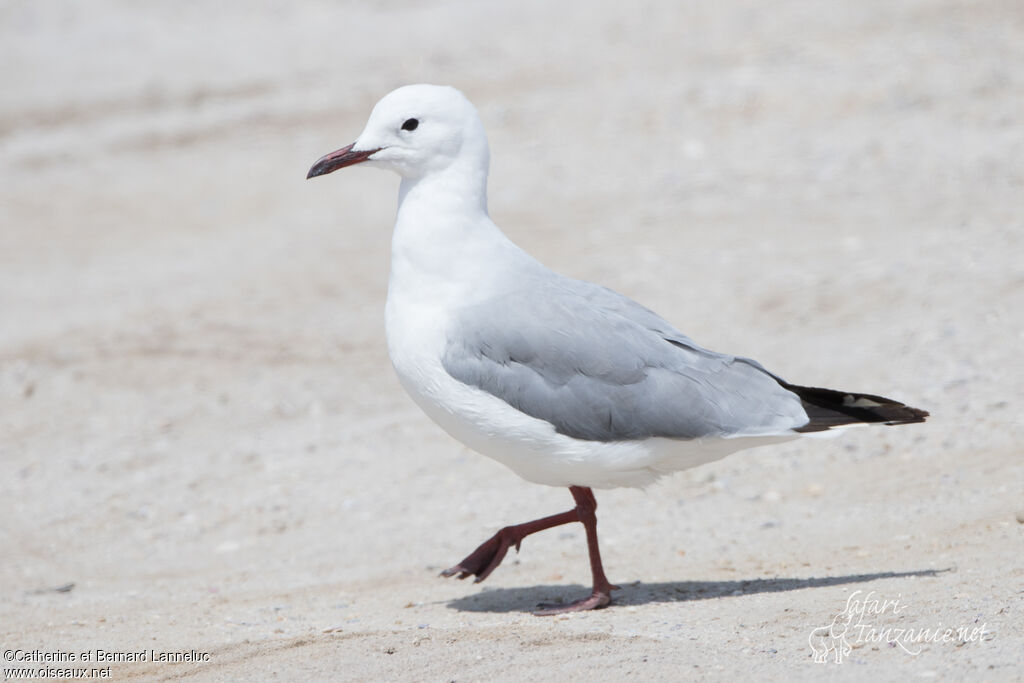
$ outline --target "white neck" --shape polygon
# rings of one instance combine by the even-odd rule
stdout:
[[[459,159],[447,168],[418,179],[402,179],[399,195],[399,206],[392,242],[391,271],[389,285],[389,304],[395,303],[392,299],[417,300],[420,304],[445,305],[467,304],[491,291],[489,285],[504,275],[495,270],[495,264],[513,266],[524,261],[535,262],[511,242],[489,218],[486,205],[486,164],[463,164]]]
[[[454,214],[470,214],[487,216],[487,184],[488,172],[486,160],[473,160],[461,158],[452,162],[448,167],[420,178],[403,178],[400,185],[398,203],[399,221],[401,221],[403,212],[446,212]]]

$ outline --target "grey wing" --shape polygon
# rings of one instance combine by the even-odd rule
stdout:
[[[636,440],[654,436],[685,439],[706,437],[782,433],[808,422],[799,398],[753,361],[703,350],[654,313],[609,289],[567,279],[519,290],[464,309],[450,333],[443,364],[452,377],[495,395],[522,412],[552,424],[559,433],[580,439],[602,441]]]
[[[686,348],[705,356],[718,358],[726,363],[737,362],[747,364],[778,380],[779,378],[752,359],[713,352],[702,347],[651,310],[611,289],[582,281],[568,280],[572,292],[583,297],[594,306],[618,314],[659,335],[664,339],[678,346]]]

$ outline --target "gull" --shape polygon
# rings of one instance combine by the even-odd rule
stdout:
[[[538,606],[538,616],[599,608],[611,603],[614,587],[605,575],[597,541],[595,488],[644,487],[666,474],[709,463],[743,449],[786,441],[848,425],[873,423],[895,425],[923,422],[929,413],[885,397],[791,384],[753,360],[705,349],[647,308],[612,290],[555,273],[513,243],[491,220],[487,211],[488,141],[478,112],[462,93],[451,87],[420,84],[401,87],[378,101],[357,141],[317,160],[307,174],[311,179],[357,163],[391,170],[401,175],[385,312],[388,353],[401,384],[418,406],[448,433],[472,449],[498,461],[529,482],[568,488],[576,504],[570,511],[503,528],[443,575],[483,581],[526,536],[558,525],[581,522],[585,530],[592,576],[592,594],[572,603]]]

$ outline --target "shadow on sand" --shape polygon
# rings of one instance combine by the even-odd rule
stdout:
[[[614,592],[614,606],[625,606],[734,597],[764,593],[782,592],[898,578],[936,577],[953,569],[929,569],[903,572],[885,572],[827,577],[755,579],[731,581],[695,581],[621,584],[621,590]],[[559,603],[584,597],[590,589],[577,584],[485,589],[477,593],[449,601],[448,606],[453,609],[472,612],[505,612],[528,611],[541,602]]]

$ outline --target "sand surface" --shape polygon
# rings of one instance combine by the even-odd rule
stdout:
[[[20,1],[0,3],[0,644],[7,667],[105,667],[113,680],[616,680],[1017,679],[1024,677],[1024,371],[1024,9],[1017,1],[718,2],[244,2]],[[491,139],[491,215],[512,238],[556,270],[613,287],[653,308],[707,347],[754,357],[793,382],[886,394],[933,412],[926,426],[858,430],[843,437],[756,450],[664,479],[651,489],[599,492],[599,521],[607,574],[623,587],[607,610],[550,619],[529,614],[536,602],[579,597],[590,583],[582,529],[567,526],[532,538],[482,585],[436,577],[502,526],[568,509],[568,491],[531,485],[450,439],[417,410],[393,377],[384,346],[383,309],[397,178],[358,168],[307,183],[303,175],[315,158],[354,139],[379,96],[410,81],[456,84],[478,105]],[[842,663],[813,661],[812,633],[855,614]],[[907,632],[961,627],[976,635],[914,642]],[[183,652],[199,662],[153,662],[154,654]],[[74,663],[7,662],[73,653]],[[147,662],[105,662],[98,650],[120,658],[143,651]]]

